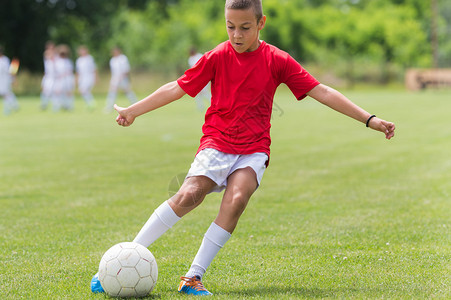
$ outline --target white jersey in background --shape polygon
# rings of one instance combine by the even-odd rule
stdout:
[[[211,97],[210,88],[210,83],[208,83],[202,90],[202,91],[198,93],[195,98],[196,103],[198,111],[204,111],[205,107],[204,102],[208,107],[210,104]],[[188,63],[191,69],[194,66],[203,55],[204,54],[198,53],[196,53],[188,57]]]
[[[191,69],[203,55],[201,53],[197,53],[189,57],[188,62]]]
[[[84,99],[89,108],[94,108],[95,104],[93,96],[91,92],[94,86],[96,79],[96,70],[97,70],[95,62],[91,55],[87,54],[88,55],[80,56],[76,61],[76,72],[78,76],[78,89],[81,95]]]
[[[13,111],[20,109],[15,96],[11,89],[12,79],[13,79],[9,71],[10,65],[10,61],[8,57],[1,55],[0,58],[0,97],[4,97],[4,114],[7,115]]]
[[[123,90],[131,103],[135,103],[137,100],[135,95],[131,88],[130,80],[128,75],[130,71],[130,65],[127,57],[123,54],[116,55],[118,56],[113,56],[110,60],[110,64],[111,78],[109,92],[107,98],[106,105],[104,111],[107,113],[113,111],[113,107],[116,99],[118,89]]]
[[[128,59],[124,54],[120,54],[120,55],[111,58],[110,61],[111,78],[112,84],[114,84],[118,85],[123,78],[127,77],[127,75],[130,71],[130,65]]]
[[[53,51],[47,51],[44,55],[44,75],[41,82],[41,96],[40,94],[41,102],[41,109],[46,111],[48,105],[52,98],[55,80],[55,59]]]
[[[41,85],[44,93],[47,95],[50,95],[52,90],[55,78],[55,71],[54,60],[53,58],[49,58],[44,60],[44,76],[43,76]]]
[[[5,56],[0,56],[0,95],[2,96],[6,94],[10,89],[11,85],[11,76],[9,72],[10,60]]]
[[[74,105],[73,92],[75,83],[74,76],[74,69],[72,61],[68,58],[55,57],[54,64],[55,77],[54,86],[52,96],[53,111],[58,111],[62,108],[68,110],[72,110]]]
[[[79,87],[88,84],[94,85],[96,74],[96,65],[94,60],[92,56],[90,55],[85,55],[87,56],[82,56],[76,59],[76,70],[78,77],[78,83]]]

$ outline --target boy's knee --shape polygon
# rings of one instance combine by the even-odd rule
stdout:
[[[201,203],[205,197],[208,192],[204,186],[198,182],[194,180],[187,180],[182,186],[178,192],[171,198],[172,203],[182,208],[186,208],[195,207]]]
[[[230,201],[229,200],[230,207],[233,211],[237,213],[241,213],[246,207],[249,200],[249,196],[247,194],[240,191],[236,191],[238,192],[234,192],[234,193]]]

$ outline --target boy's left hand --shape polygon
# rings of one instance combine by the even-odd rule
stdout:
[[[376,117],[375,117],[370,120],[369,125],[370,128],[383,132],[385,135],[386,139],[390,139],[394,136],[395,124]]]

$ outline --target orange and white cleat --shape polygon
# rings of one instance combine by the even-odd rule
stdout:
[[[191,295],[204,296],[214,295],[208,291],[203,285],[200,278],[201,277],[195,276],[192,277],[181,277],[182,282],[181,280],[178,290],[178,292]]]

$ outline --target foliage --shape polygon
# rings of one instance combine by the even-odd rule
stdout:
[[[266,27],[262,32],[262,38],[288,52],[299,61],[334,69],[337,64],[342,75],[352,83],[363,71],[355,67],[362,63],[379,68],[378,82],[388,82],[391,78],[390,70],[411,67],[428,67],[431,63],[431,51],[428,40],[430,7],[423,1],[416,0],[394,1],[323,1],[321,2],[264,0],[264,9],[269,18]],[[200,51],[207,51],[227,38],[223,23],[223,3],[216,1],[195,1],[181,0],[166,6],[164,17],[152,17],[159,15],[157,5],[153,2],[149,2],[145,11],[124,10],[119,16],[118,21],[121,25],[113,39],[121,41],[135,60],[136,65],[157,70],[176,70],[180,72],[186,68],[186,58],[189,48],[195,45]],[[148,34],[143,38],[143,31]]]
[[[15,1],[0,1],[0,43],[5,49],[5,55],[20,58],[22,65],[32,70],[36,70],[42,68],[42,50],[48,36],[47,29],[49,25],[49,11],[39,3],[33,0],[17,0]]]
[[[131,55],[135,64],[140,66],[158,70],[170,69],[183,70],[187,68],[187,59],[190,48],[194,46],[200,51],[206,51],[211,49],[226,38],[222,16],[218,17],[218,11],[223,11],[222,4],[216,1],[182,1],[178,4],[167,5],[165,17],[161,15],[159,6],[154,2],[150,2],[144,11],[125,10],[118,15],[114,22],[115,34],[110,40],[121,45],[126,53]],[[199,12],[204,12],[201,18]]]
[[[0,43],[5,45],[7,55],[20,57],[23,66],[33,71],[42,69],[42,53],[45,41],[51,39],[58,43],[68,43],[74,51],[79,44],[87,44],[100,66],[107,68],[111,46],[121,45],[136,70],[140,68],[181,72],[187,67],[186,59],[190,48],[194,46],[204,53],[227,39],[223,18],[223,1],[196,0],[118,0],[114,1],[72,0],[17,0],[0,2],[0,26],[6,30],[0,31]],[[363,72],[358,66],[364,65],[371,69],[379,68],[379,82],[390,80],[390,69],[402,70],[408,67],[427,67],[431,65],[431,1],[419,0],[298,0],[294,1],[280,0],[263,0],[264,11],[268,18],[267,26],[262,32],[262,38],[288,52],[301,62],[335,70],[350,81],[358,80]],[[451,66],[451,2],[444,0],[436,0],[440,8],[438,17],[439,59],[441,67]]]
[[[328,64],[342,60],[347,61],[347,66],[343,75],[353,83],[356,63],[365,59],[370,63],[377,64],[381,67],[380,82],[388,82],[388,69],[391,64],[403,67],[415,66],[420,67],[428,67],[430,58],[427,38],[421,29],[421,24],[415,20],[413,10],[405,7],[395,6],[389,4],[378,8],[368,6],[364,9],[350,8],[344,11],[338,10],[333,7],[325,7],[321,10],[305,10],[305,17],[312,20],[310,29],[318,41],[311,48],[318,63],[324,62]],[[418,32],[413,36],[411,32]],[[359,64],[362,68],[365,64]]]

